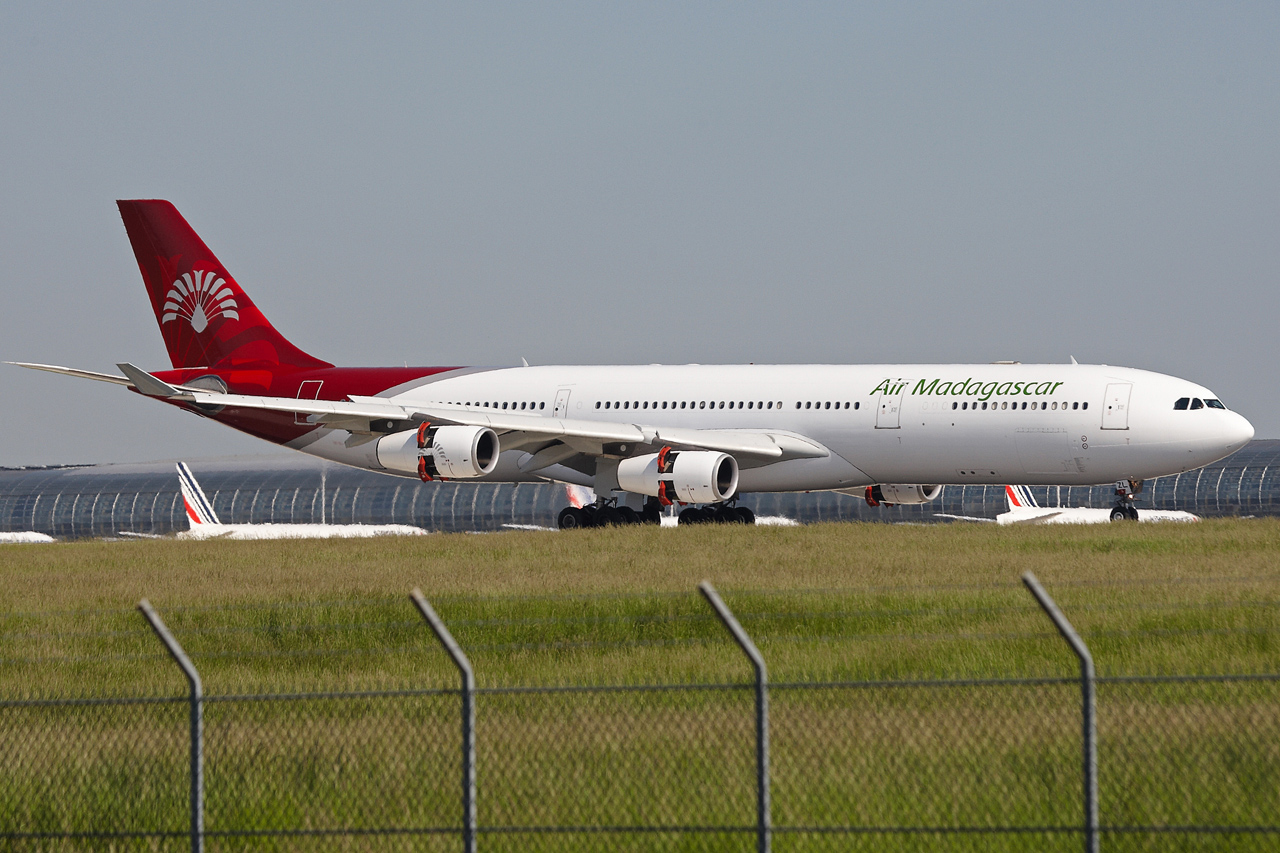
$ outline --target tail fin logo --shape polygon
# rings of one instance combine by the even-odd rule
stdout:
[[[219,316],[230,319],[239,319],[238,306],[232,290],[221,276],[213,272],[196,270],[185,274],[173,282],[166,296],[161,319],[162,325],[181,317],[187,319],[196,333],[203,333],[211,322]]]

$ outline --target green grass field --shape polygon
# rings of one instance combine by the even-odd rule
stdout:
[[[185,684],[133,607],[142,596],[154,603],[202,671],[208,703],[208,828],[456,826],[456,697],[450,694],[261,702],[227,697],[268,692],[453,688],[457,678],[406,596],[419,585],[469,652],[481,687],[744,684],[751,671],[694,589],[703,578],[715,584],[766,655],[774,690],[774,821],[801,826],[1063,826],[1078,822],[1078,691],[1070,684],[938,686],[935,680],[1072,676],[1075,661],[1017,579],[1033,570],[1088,641],[1103,676],[1280,672],[1280,521],[1252,520],[1176,525],[1028,528],[841,524],[790,528],[635,529],[311,542],[92,542],[0,548],[0,698],[180,695]],[[747,825],[752,819],[750,692],[741,689],[483,694],[478,701],[481,825]],[[1275,681],[1186,684],[1109,682],[1098,688],[1104,825],[1276,824],[1280,808],[1280,692]],[[159,704],[0,708],[0,805],[0,829],[183,828],[185,707]],[[941,849],[1078,849],[1076,835],[780,835],[774,849],[918,849],[923,842]],[[705,834],[632,836],[489,835],[484,846],[506,849],[751,849],[747,836]],[[1128,832],[1107,839],[1110,849],[1274,849],[1278,834],[1170,836]],[[810,688],[807,683],[869,681],[924,683]],[[429,849],[456,849],[455,837],[425,841]],[[325,845],[294,838],[289,850]]]

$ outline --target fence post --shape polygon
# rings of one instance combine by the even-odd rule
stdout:
[[[1023,583],[1053,622],[1059,632],[1079,659],[1081,676],[1082,703],[1085,846],[1086,853],[1097,853],[1099,846],[1098,785],[1097,770],[1095,680],[1096,676],[1093,659],[1086,645],[1033,574],[1029,570],[1022,575]]]
[[[197,670],[148,600],[143,598],[137,607],[180,668],[189,683],[190,695],[190,710],[189,715],[190,737],[190,844],[193,853],[203,853],[204,843],[204,791],[203,776],[202,683]]]
[[[757,794],[757,853],[768,853],[771,849],[771,823],[770,800],[768,689],[766,664],[763,657],[749,636],[709,582],[703,581],[698,588],[750,661],[755,672]]]
[[[475,681],[471,663],[438,615],[427,601],[419,588],[414,588],[409,595],[458,669],[461,677],[462,719],[462,779],[463,841],[465,853],[473,853],[476,849],[477,814],[476,807],[475,745],[474,741],[475,719],[474,701]]]

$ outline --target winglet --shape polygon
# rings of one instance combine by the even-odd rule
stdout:
[[[187,393],[176,387],[162,381],[133,364],[127,362],[116,365],[132,383],[139,392],[148,396],[169,398],[183,396]]]

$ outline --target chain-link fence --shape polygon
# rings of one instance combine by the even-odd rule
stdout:
[[[762,666],[759,680],[535,686],[227,693],[86,699],[36,698],[0,701],[0,836],[6,849],[264,849],[589,850],[1078,850],[1089,843],[1088,736],[1096,730],[1097,838],[1105,850],[1276,849],[1280,844],[1280,674],[1102,676],[1094,679],[1096,723],[1085,715],[1086,684],[1080,676],[781,680],[770,683]],[[541,622],[478,619],[471,630],[537,631]],[[1274,650],[1274,634],[1254,629],[1231,640]],[[693,625],[724,631],[691,612],[669,620],[679,635]],[[653,645],[661,655],[682,647],[675,635]],[[1038,637],[1072,660],[1057,634]],[[232,629],[217,629],[214,643],[232,643]],[[743,622],[765,628],[762,614],[743,614]],[[278,641],[289,626],[268,629]],[[468,735],[468,696],[475,728]],[[513,642],[498,654],[517,656]]]

